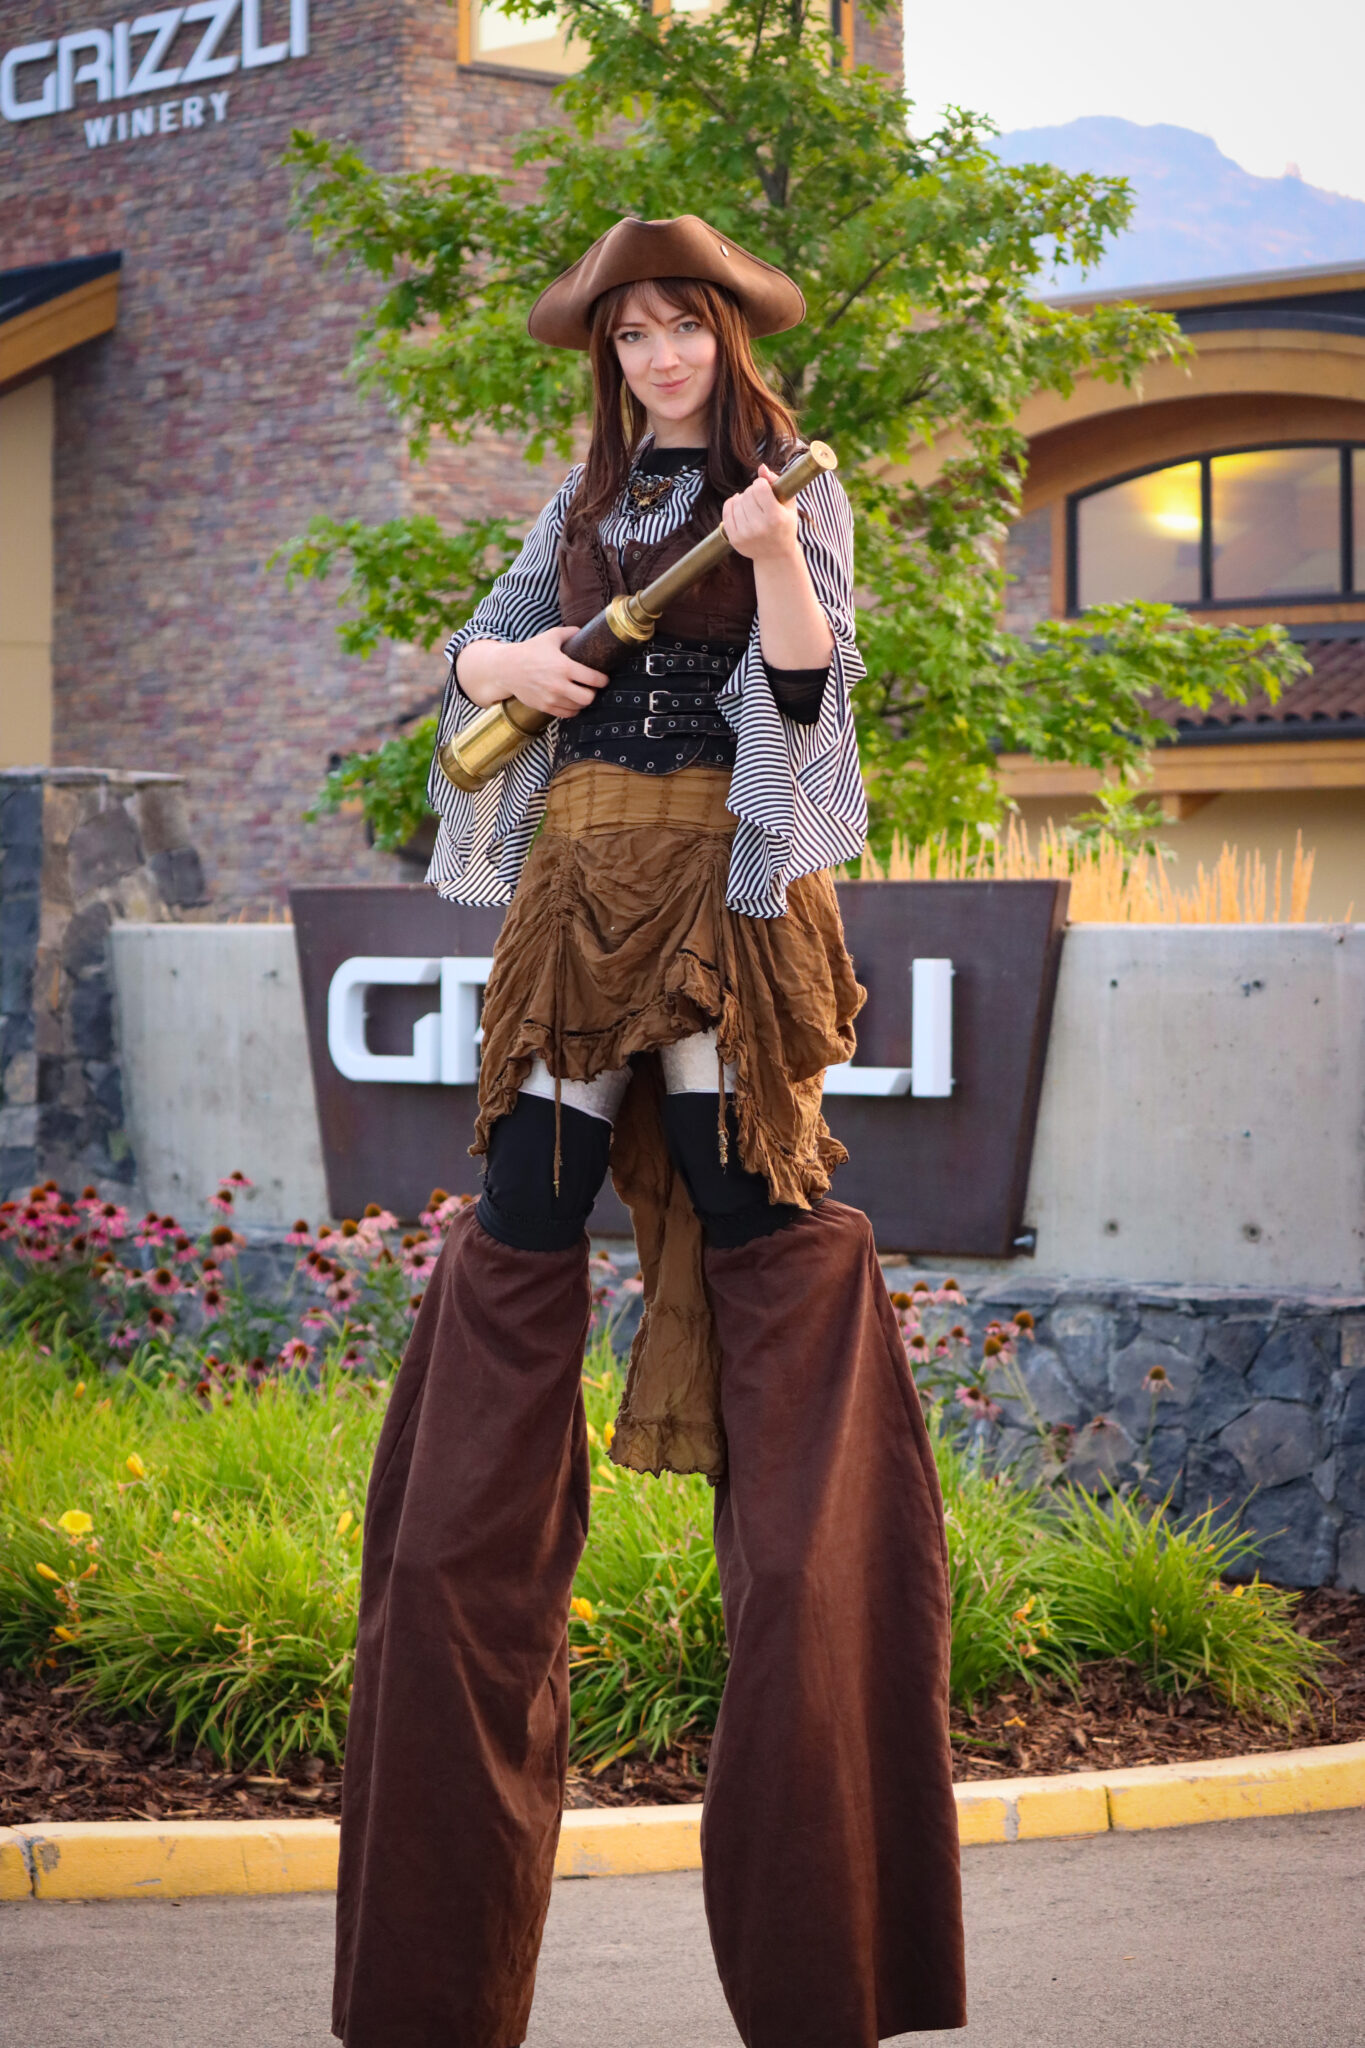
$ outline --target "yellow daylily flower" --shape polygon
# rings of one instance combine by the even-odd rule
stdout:
[[[605,1447],[609,1450],[613,1442],[616,1431],[614,1422],[609,1421],[604,1425],[603,1440]]]
[[[354,1521],[354,1515],[349,1508],[342,1512],[338,1520],[336,1531],[338,1536],[345,1536]]]
[[[80,1398],[84,1396],[87,1390],[87,1383],[83,1380],[76,1382],[73,1392],[75,1398]]]
[[[590,1624],[596,1620],[596,1612],[590,1600],[579,1596],[572,1598],[570,1604],[571,1612],[577,1617]]]
[[[126,1467],[135,1480],[143,1480],[146,1476],[146,1468],[138,1453],[133,1452],[126,1458]]]
[[[89,1533],[93,1528],[93,1518],[86,1511],[70,1509],[58,1517],[58,1526],[70,1537],[74,1539]]]
[[[63,1625],[59,1625],[54,1628],[53,1633],[56,1638],[69,1643],[77,1640],[77,1632]]]
[[[60,1574],[44,1563],[40,1562],[35,1566],[36,1574],[51,1582],[61,1584]]]

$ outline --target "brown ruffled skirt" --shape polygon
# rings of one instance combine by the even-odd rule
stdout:
[[[785,918],[758,920],[728,910],[725,899],[734,817],[723,808],[730,778],[724,770],[688,769],[658,780],[612,765],[585,762],[558,775],[498,942],[484,1003],[479,1115],[473,1152],[480,1155],[538,1056],[559,1079],[587,1080],[632,1061],[637,1070],[612,1133],[612,1180],[632,1216],[644,1285],[644,1310],[611,1451],[616,1463],[641,1471],[724,1473],[725,1448],[719,1410],[717,1341],[702,1275],[700,1226],[664,1143],[658,1049],[701,1030],[716,1029],[720,1060],[736,1068],[734,1097],[742,1165],[766,1178],[771,1200],[807,1209],[829,1190],[831,1172],[846,1156],[820,1114],[824,1068],[854,1056],[853,1020],[865,998],[848,957],[831,877],[818,872],[790,884]]]

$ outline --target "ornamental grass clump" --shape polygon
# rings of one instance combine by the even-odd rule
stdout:
[[[329,1365],[315,1384],[296,1374],[237,1391],[216,1387],[203,1396],[169,1374],[157,1385],[134,1375],[73,1377],[69,1361],[27,1349],[9,1352],[0,1371],[0,1665],[39,1666],[87,1688],[91,1703],[113,1712],[159,1719],[171,1733],[233,1762],[274,1764],[294,1752],[339,1757],[349,1695],[359,1568],[359,1512],[386,1385]]]
[[[584,1384],[591,1460],[591,1534],[577,1577],[570,1621],[572,1739],[575,1761],[597,1770],[634,1748],[653,1755],[711,1733],[718,1712],[727,1660],[716,1563],[711,1538],[713,1493],[703,1479],[666,1474],[646,1481],[611,1464],[608,1454],[621,1385],[608,1331],[602,1331],[586,1360]]]
[[[1329,1653],[1294,1628],[1295,1595],[1246,1576],[1255,1552],[1254,1538],[1216,1520],[1212,1507],[1184,1526],[1174,1521],[1167,1503],[1154,1505],[1113,1491],[1102,1498],[1072,1487],[1048,1520],[1032,1569],[1057,1631],[1080,1660],[1123,1659],[1139,1670],[1156,1690],[1179,1695],[1202,1685],[1234,1710],[1258,1713],[1285,1726],[1292,1724]]]

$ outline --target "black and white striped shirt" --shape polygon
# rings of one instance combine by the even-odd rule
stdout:
[[[767,678],[755,619],[746,651],[716,701],[738,740],[727,806],[739,820],[732,847],[726,899],[731,910],[758,918],[784,915],[787,885],[799,876],[861,856],[868,820],[851,707],[851,686],[865,672],[855,637],[852,516],[846,495],[834,474],[823,473],[800,494],[800,537],[814,589],[831,627],[835,647],[816,722],[804,725],[780,713]],[[554,722],[476,794],[454,788],[433,759],[428,796],[441,821],[427,879],[445,898],[466,904],[495,905],[509,903],[545,803],[558,727]],[[455,682],[454,663],[463,647],[475,640],[523,641],[559,623],[557,547],[582,471],[576,465],[532,527],[519,556],[445,648],[450,667],[438,728],[437,748],[479,714]],[[631,539],[652,546],[686,522],[702,488],[701,469],[679,474],[672,494],[650,512],[634,511],[623,496],[598,528],[605,547],[620,549]]]

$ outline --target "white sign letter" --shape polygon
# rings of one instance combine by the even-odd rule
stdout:
[[[183,9],[176,7],[143,15],[134,20],[131,26],[131,36],[152,35],[153,39],[129,85],[128,91],[133,94],[164,90],[179,83],[180,67],[158,68],[174,40],[181,21]]]
[[[242,69],[255,68],[284,61],[290,55],[290,46],[286,40],[267,45],[261,45],[261,0],[242,0]]]
[[[57,106],[57,80],[55,70],[48,73],[43,81],[40,98],[20,100],[17,95],[15,75],[19,68],[52,55],[56,46],[52,40],[18,46],[9,51],[0,64],[0,112],[7,121],[16,122],[55,113]]]
[[[912,1093],[917,1097],[949,1097],[954,1087],[952,1048],[953,1036],[952,961],[945,958],[915,958],[912,963]]]
[[[437,1083],[441,1077],[441,1015],[436,1009],[420,1017],[413,1028],[413,1050],[405,1056],[371,1053],[366,1042],[366,991],[373,985],[424,986],[441,982],[440,958],[356,956],[344,961],[333,976],[328,992],[328,1048],[336,1069],[348,1079],[363,1081]]]
[[[237,52],[220,56],[215,54],[219,44],[237,10],[239,0],[198,0],[185,10],[184,19],[187,23],[203,21],[209,23],[181,75],[181,84],[200,83],[229,74],[237,68],[239,60]]]
[[[57,71],[58,82],[57,101],[59,111],[68,111],[75,105],[75,87],[82,83],[95,83],[97,101],[105,101],[112,96],[112,38],[104,29],[90,29],[61,36],[58,46]],[[84,50],[92,53],[84,64],[76,68],[73,62],[76,52]]]

